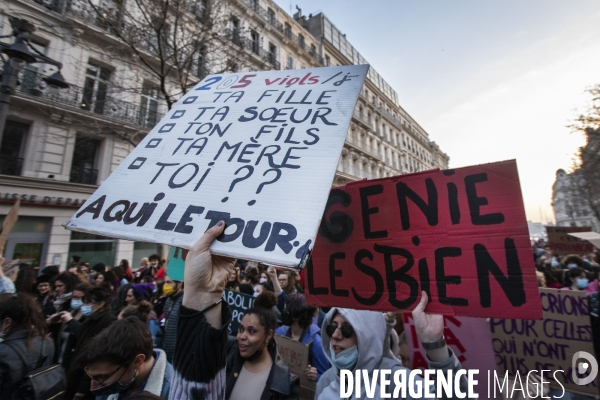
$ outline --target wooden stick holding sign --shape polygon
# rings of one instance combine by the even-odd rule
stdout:
[[[20,199],[18,199],[4,219],[0,232],[0,257],[3,253],[5,244],[7,240],[9,234],[12,229],[17,222],[20,208]],[[16,279],[19,267],[19,260],[10,260],[12,261],[5,262],[2,266],[4,276],[8,277],[14,282]]]
[[[279,355],[284,362],[289,366],[290,372],[298,376],[300,381],[300,400],[310,400],[314,399],[316,387],[316,383],[310,380],[306,376],[306,371],[309,360],[309,346],[297,341],[279,335],[275,335]]]

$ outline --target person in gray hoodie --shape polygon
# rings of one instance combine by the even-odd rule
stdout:
[[[317,384],[314,400],[327,400],[341,397],[340,384],[340,370],[351,370],[353,375],[356,369],[368,371],[369,377],[373,377],[373,371],[384,369],[391,370],[390,383],[385,393],[393,394],[395,389],[393,376],[395,371],[405,369],[407,378],[410,371],[391,355],[389,343],[386,339],[393,324],[381,312],[361,311],[352,309],[332,308],[326,316],[322,326],[322,349],[332,365],[321,377]],[[423,291],[421,300],[413,312],[417,333],[421,342],[432,349],[427,351],[429,368],[444,371],[453,369],[453,374],[462,368],[457,358],[445,344],[443,337],[443,317],[439,315],[431,315],[424,312],[427,302],[427,296]],[[351,399],[380,399],[381,393],[378,378],[374,393],[375,397],[367,397],[364,382],[359,397],[354,389]],[[460,391],[467,394],[467,381],[463,375],[460,382]],[[406,399],[414,399],[409,395]]]

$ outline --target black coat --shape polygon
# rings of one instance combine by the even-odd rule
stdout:
[[[79,329],[79,337],[75,346],[71,345],[74,350],[71,354],[63,356],[69,359],[70,367],[67,373],[67,389],[65,398],[70,399],[77,393],[83,393],[87,395],[87,398],[94,399],[90,392],[90,379],[84,371],[82,367],[78,366],[74,362],[84,346],[94,337],[110,325],[116,318],[111,311],[110,306],[106,306],[85,319],[83,323],[73,320],[69,322],[70,325],[75,324],[71,327],[74,331]],[[76,327],[77,324],[81,324],[79,328]]]
[[[26,345],[28,334],[25,330],[18,330],[3,339],[5,340],[0,343],[0,399],[10,399],[13,391],[15,390],[17,385],[29,371],[38,368],[51,365],[54,357],[54,345],[51,339],[47,338],[42,339],[39,335],[32,338],[29,346]],[[24,354],[27,364],[26,366],[16,351]],[[43,348],[43,355],[42,352],[42,340],[45,341]]]
[[[299,397],[299,380],[295,375],[291,375],[288,366],[283,363],[277,363],[277,347],[273,338],[268,347],[273,363],[265,387],[261,396],[261,400],[297,400]],[[239,353],[237,342],[232,339],[228,344],[228,349],[226,373],[226,399],[230,398],[232,392],[244,362]]]

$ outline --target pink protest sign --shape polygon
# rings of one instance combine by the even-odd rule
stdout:
[[[444,336],[448,345],[453,351],[461,363],[463,369],[479,369],[478,383],[475,387],[475,392],[479,394],[479,398],[495,398],[488,396],[488,371],[490,371],[489,376],[493,378],[493,373],[496,369],[495,354],[493,349],[487,320],[480,318],[445,316]],[[427,364],[425,352],[419,341],[411,314],[403,314],[403,320],[406,333],[406,339],[411,357],[412,369],[427,369]]]

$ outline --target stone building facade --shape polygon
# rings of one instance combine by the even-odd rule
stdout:
[[[133,54],[116,57],[129,51],[114,33],[115,2],[109,0],[26,0],[7,0],[0,11],[0,34],[11,34],[9,17],[25,18],[37,26],[29,41],[38,52],[63,63],[62,74],[71,87],[59,90],[48,86],[41,79],[56,70],[45,63],[26,66],[12,101],[0,149],[0,223],[16,199],[21,199],[20,219],[10,235],[3,254],[7,258],[20,257],[40,266],[53,265],[66,266],[70,255],[78,255],[90,262],[116,263],[125,258],[135,266],[141,257],[166,250],[154,244],[133,242],[68,231],[61,226],[133,149],[168,109],[161,97],[152,76],[139,67],[140,59]],[[228,71],[310,68],[331,65],[367,63],[323,13],[306,18],[299,13],[292,17],[270,0],[209,0],[224,2],[225,32],[213,46],[227,57]],[[372,68],[358,100],[333,185],[339,185],[358,179],[383,177],[448,167],[449,158],[429,137],[426,131],[399,105],[396,92]],[[192,83],[215,71],[209,60],[199,57],[193,64],[189,79]],[[200,16],[207,5],[207,0],[189,3],[187,24],[201,23]],[[157,51],[157,44],[149,42],[143,50],[148,55]]]
[[[598,232],[600,225],[584,196],[580,195],[580,189],[578,183],[581,179],[577,172],[569,173],[562,169],[556,171],[556,176],[552,191],[552,205],[555,216],[555,220],[556,226],[591,227],[592,231]]]

